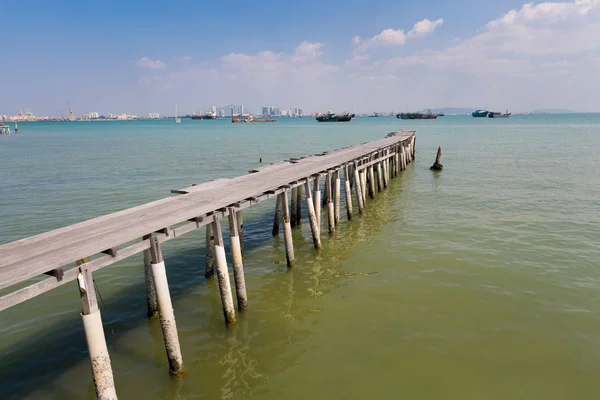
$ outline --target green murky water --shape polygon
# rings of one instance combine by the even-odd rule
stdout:
[[[0,137],[0,244],[168,195],[168,190],[215,178],[239,175],[258,165],[258,157],[269,162],[380,138],[396,128],[417,128],[417,160],[383,193],[368,201],[365,215],[342,222],[334,236],[323,235],[323,253],[314,253],[307,220],[294,234],[297,262],[295,270],[287,271],[282,238],[271,238],[273,202],[265,202],[245,212],[245,264],[250,307],[234,329],[225,329],[216,281],[203,279],[203,229],[163,246],[187,375],[181,379],[170,378],[158,320],[146,320],[141,257],[134,257],[96,274],[106,335],[111,354],[116,386],[121,399],[273,399],[340,398],[553,399],[596,398],[600,361],[600,251],[598,245],[600,230],[600,115],[559,116],[515,116],[508,120],[476,120],[469,117],[446,117],[433,121],[401,121],[389,118],[364,118],[345,124],[318,124],[310,120],[288,120],[266,125],[239,126],[220,121],[184,121],[181,125],[159,122],[21,124],[19,135]],[[4,399],[90,399],[95,397],[81,321],[78,291],[74,283],[0,313],[0,397]],[[444,147],[442,174],[429,172],[438,144]]]

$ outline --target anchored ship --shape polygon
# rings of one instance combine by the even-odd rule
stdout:
[[[431,109],[430,111],[429,109],[427,113],[416,112],[412,113],[403,113],[397,114],[397,118],[402,119],[437,119],[438,115],[434,113],[431,113]]]
[[[472,112],[472,117],[488,117],[488,116],[490,112],[486,110],[483,110],[479,109]]]
[[[337,114],[330,111],[326,114],[315,117],[318,122],[347,122],[354,118],[355,118],[355,114],[346,113],[344,114]]]

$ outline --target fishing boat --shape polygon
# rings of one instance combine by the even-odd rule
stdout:
[[[373,112],[375,113],[368,115],[368,117],[378,117],[382,116],[377,112]]]
[[[491,118],[509,118],[511,114],[507,109],[505,113],[497,112],[489,112],[488,117]]]
[[[482,110],[480,109],[473,111],[471,115],[473,116],[471,117],[488,117],[488,116],[490,112],[486,110]]]
[[[317,116],[316,119],[319,122],[347,122],[354,118],[355,118],[355,114],[346,113],[344,114],[337,114],[330,111],[326,114]]]
[[[177,109],[177,105],[176,103],[175,112],[175,123],[179,124],[180,122],[181,124],[181,118],[178,117]]]
[[[437,119],[438,115],[428,110],[428,112],[426,113],[417,112],[409,113],[403,113],[397,114],[396,118],[403,119],[433,119]]]
[[[244,118],[241,114],[239,118],[235,118],[233,111],[233,105],[231,108],[231,119],[232,123],[259,123],[276,122],[276,120],[271,118],[268,114],[265,119],[256,119],[251,115]]]

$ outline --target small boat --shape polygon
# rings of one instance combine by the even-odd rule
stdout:
[[[271,119],[270,115],[267,115],[265,119],[256,119],[251,115],[245,118],[241,115],[240,118],[235,118],[233,111],[233,105],[231,108],[231,117],[232,123],[259,123],[276,122],[276,120],[275,119]]]
[[[18,133],[18,129],[19,129],[16,121],[14,124],[14,127],[15,133]]]
[[[397,114],[396,118],[403,119],[437,119],[438,115],[428,110],[428,112],[426,113],[417,112],[411,113],[403,113]]]
[[[175,123],[177,124],[181,123],[181,118],[178,117],[177,109],[177,105],[176,103],[175,112]]]
[[[439,116],[437,117],[445,116],[445,113],[441,112],[436,114]]]
[[[505,113],[497,112],[489,112],[488,117],[491,118],[509,118],[511,114],[507,109]]]
[[[379,113],[375,112],[372,114],[367,116],[370,117],[380,117],[381,115]]]
[[[477,110],[476,110],[471,114],[473,118],[474,117],[488,117],[489,111],[485,110],[481,110],[479,109]]]
[[[330,111],[326,114],[317,116],[316,119],[319,122],[347,122],[355,118],[355,114],[346,113],[344,114],[337,114]]]
[[[212,109],[202,113],[196,113],[191,116],[192,121],[193,120],[212,120],[217,119],[217,115],[216,111],[213,110],[215,109]]]

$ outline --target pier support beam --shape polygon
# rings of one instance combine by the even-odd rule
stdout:
[[[294,252],[292,234],[288,204],[288,194],[287,190],[278,195],[278,196],[283,214],[283,224],[284,238],[286,254],[287,263],[288,267],[292,267],[295,258],[294,256]]]
[[[363,203],[363,208],[366,202],[366,193],[367,189],[366,178],[366,170],[364,167],[360,172],[359,177],[360,175],[361,192]]]
[[[290,211],[291,211],[290,216],[291,228],[295,227],[297,222],[297,215],[296,217],[297,209],[297,187],[295,187],[291,189],[291,198]]]
[[[331,171],[327,173],[326,190],[327,208],[328,214],[328,221],[329,233],[331,234],[335,232],[335,209],[333,201],[332,175]]]
[[[206,242],[205,268],[205,278],[210,278],[214,276],[215,252],[215,248],[214,235],[213,231],[212,224],[208,224],[206,227],[206,233],[205,231],[206,238],[205,242]]]
[[[399,153],[398,155],[399,148],[397,145],[394,150],[395,153],[394,158],[394,177],[397,177],[399,172]]]
[[[412,144],[412,159],[414,160],[416,152],[416,136],[412,136],[411,138]]]
[[[320,250],[322,246],[321,247],[320,232],[320,228],[317,223],[317,218],[315,212],[313,199],[311,195],[311,191],[308,178],[305,183],[306,199],[307,208],[310,226],[313,239],[313,244],[316,250]]]
[[[314,208],[317,221],[317,226],[319,227],[319,231],[320,231],[321,223],[321,200],[320,179],[320,175],[317,175],[314,179],[314,198],[313,200],[314,204]]]
[[[400,145],[401,157],[401,169],[403,172],[406,168],[406,160],[405,147],[403,143]]]
[[[146,292],[147,315],[150,319],[158,315],[158,307],[155,288],[154,284],[154,280],[152,275],[151,262],[151,256],[150,249],[146,249],[143,253],[144,267],[145,284]],[[145,235],[142,240],[146,240],[150,239],[151,235]]]
[[[110,359],[106,343],[100,311],[97,304],[95,289],[91,269],[81,266],[78,281],[82,305],[82,312],[81,314],[88,348],[97,400],[116,400],[117,398]]]
[[[302,222],[302,204],[303,200],[302,195],[303,189],[302,191],[302,186],[299,186],[295,189],[297,190],[296,209],[296,226],[300,226]]]
[[[339,224],[340,217],[341,199],[341,188],[340,171],[339,169],[334,173],[335,183],[334,209],[335,213],[334,215],[335,219],[335,225]]]
[[[344,186],[345,198],[346,202],[347,216],[348,220],[351,220],[353,211],[352,202],[351,188],[350,181],[351,183],[349,171],[350,167],[346,164],[344,167]]]
[[[364,205],[362,195],[362,191],[359,174],[356,163],[354,165],[354,179],[356,195],[358,204],[359,212],[359,213],[363,213],[364,211]]]
[[[370,165],[368,168],[369,191],[369,196],[372,200],[374,197],[375,187],[374,172],[373,165]]]
[[[278,236],[279,232],[279,226],[281,210],[281,204],[278,197],[277,197],[276,202],[274,216],[272,232],[273,237],[274,236]]]
[[[156,236],[151,236],[150,240],[151,246],[151,265],[156,291],[160,318],[160,322],[163,334],[169,366],[171,374],[177,375],[183,372],[183,363],[178,336],[174,313],[167,280],[166,270],[159,243]]]
[[[244,224],[243,212],[242,210],[238,210],[237,212],[236,210],[236,215],[237,227],[240,244],[240,248],[242,256],[243,256],[244,252],[244,242],[243,238]]]
[[[379,192],[381,192],[383,188],[383,182],[382,167],[382,163],[381,161],[377,163],[377,188]]]
[[[215,251],[217,267],[217,276],[225,320],[228,326],[235,324],[236,319],[231,286],[227,264],[221,227],[218,218],[214,214],[212,223],[215,240]]]
[[[241,237],[239,229],[239,220],[236,218],[241,211],[236,212],[234,208],[229,208],[229,220],[230,240],[235,286],[238,308],[239,312],[246,309],[248,305],[244,270],[241,243]]]

